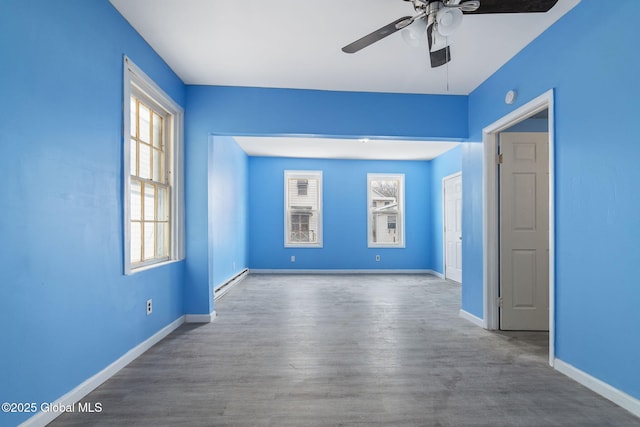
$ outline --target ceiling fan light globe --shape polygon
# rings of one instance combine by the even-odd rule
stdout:
[[[426,23],[424,19],[417,19],[414,23],[403,29],[402,28],[401,34],[404,42],[408,45],[415,48],[421,47],[425,45],[426,41]]]
[[[445,13],[441,15],[441,18],[439,22],[439,25],[441,25],[445,27],[448,27],[452,25],[453,23],[453,18],[451,13]]]
[[[463,12],[458,8],[450,8],[446,7],[439,10],[436,16],[437,30],[441,35],[446,36],[452,35],[460,26],[462,22]]]

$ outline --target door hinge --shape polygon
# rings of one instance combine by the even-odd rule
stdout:
[[[502,164],[503,162],[503,154],[501,153],[497,155],[497,164]]]
[[[498,305],[501,309],[503,306],[503,299],[504,298],[500,297],[497,299]]]

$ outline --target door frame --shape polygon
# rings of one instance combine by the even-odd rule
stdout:
[[[554,366],[555,350],[555,204],[555,178],[554,167],[555,161],[554,136],[554,93],[551,89],[508,114],[483,129],[483,300],[484,314],[483,325],[486,330],[499,330],[499,305],[498,301],[499,289],[499,195],[497,154],[498,134],[504,130],[524,120],[541,111],[548,109],[549,181],[549,365]]]
[[[448,175],[442,178],[441,198],[442,200],[442,244],[443,248],[442,257],[442,265],[444,278],[446,279],[446,215],[445,192],[445,182],[448,180],[453,179],[458,177],[462,178],[462,171],[460,171],[455,173]],[[464,191],[464,188],[461,190]]]

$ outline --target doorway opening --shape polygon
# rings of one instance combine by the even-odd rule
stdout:
[[[553,367],[554,353],[554,270],[554,160],[553,91],[548,91],[487,127],[483,131],[484,165],[483,230],[483,257],[484,275],[483,280],[484,328],[498,331],[504,323],[504,305],[519,306],[520,312],[535,311],[530,308],[536,305],[546,305],[537,309],[544,311],[543,326],[548,326],[549,364]],[[520,209],[517,226],[524,228],[535,219],[537,231],[541,230],[547,247],[537,253],[529,248],[507,247],[501,240],[505,233],[505,222],[501,216],[501,197],[510,197],[508,203],[517,214]],[[508,154],[525,160],[537,150],[544,148],[549,156],[540,156],[544,166],[541,179],[537,181],[527,172],[511,178],[511,196],[502,193],[506,177],[501,176],[499,162],[504,160],[504,152],[501,160],[498,149],[507,139],[511,150]],[[521,139],[506,137],[509,131],[527,129],[532,123],[535,119],[538,125],[544,122],[546,132],[539,149],[528,142],[518,145]],[[526,207],[527,202],[514,208],[514,202],[524,202],[513,198],[514,191],[526,194],[535,186],[546,188],[543,196],[546,200],[536,202],[537,210],[531,212],[532,206]],[[517,296],[512,292],[506,296],[501,284],[505,278],[514,277],[530,286],[523,291],[516,289]],[[506,249],[516,256],[506,260],[500,258]],[[502,269],[504,262],[509,262],[509,268],[516,266],[515,272]],[[528,329],[543,329],[539,324]],[[544,217],[542,223],[538,222],[540,216]],[[514,154],[514,147],[521,151]],[[535,200],[535,193],[528,201]],[[535,298],[543,298],[534,304]],[[545,288],[540,292],[541,282]],[[517,324],[513,329],[523,328]],[[514,224],[508,224],[512,229]]]

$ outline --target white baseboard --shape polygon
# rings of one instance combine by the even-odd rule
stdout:
[[[640,417],[640,400],[633,397],[618,389],[563,361],[556,358],[553,364],[554,368],[565,375],[581,384],[604,397],[630,412],[636,416]]]
[[[459,312],[459,316],[463,318],[480,327],[484,328],[484,320],[466,311],[461,309]]]
[[[183,315],[157,332],[146,340],[136,346],[98,373],[83,382],[72,390],[56,400],[52,405],[61,406],[69,406],[75,404],[137,358],[180,326],[186,321]],[[41,426],[45,426],[59,416],[62,412],[40,412],[19,425],[22,427]]]
[[[436,276],[441,279],[445,280],[445,275],[436,271],[430,270],[429,269],[429,274],[435,275]]]
[[[250,269],[250,274],[430,274],[438,276],[439,273],[436,273],[429,269]]]
[[[216,313],[215,310],[208,314],[188,314],[184,316],[185,320],[185,323],[210,323],[214,321],[216,317]]]
[[[247,277],[249,273],[249,270],[245,268],[244,270],[229,279],[217,288],[214,292],[214,302],[218,300],[234,286],[239,283]],[[214,321],[217,315],[215,310],[208,314],[185,314],[185,323],[210,323]]]
[[[222,284],[214,290],[214,301],[216,301],[223,297],[231,288],[239,283],[246,278],[249,274],[249,270],[246,268],[239,273],[233,276],[227,280]]]

